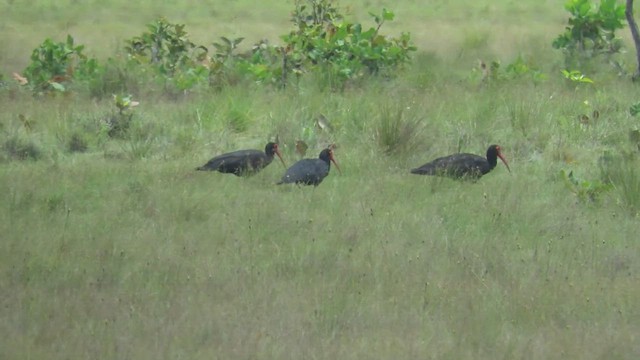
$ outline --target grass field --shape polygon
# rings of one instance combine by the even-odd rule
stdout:
[[[572,84],[562,77],[563,56],[549,44],[564,28],[567,16],[559,1],[472,1],[353,1],[346,10],[356,21],[369,22],[367,12],[387,7],[395,11],[397,20],[384,29],[391,34],[409,30],[418,48],[411,65],[394,80],[370,79],[342,92],[321,91],[311,78],[285,90],[245,85],[169,99],[150,91],[138,93],[132,137],[112,140],[100,131],[100,124],[114,111],[111,99],[95,100],[81,94],[36,99],[26,90],[0,91],[0,359],[640,359],[640,166],[634,133],[640,126],[628,107],[638,102],[638,86],[605,64],[583,69],[595,84]],[[158,15],[183,23],[196,42],[211,43],[221,36],[246,37],[245,47],[263,37],[275,39],[289,29],[290,2],[211,1],[35,1],[0,2],[0,71],[6,79],[28,65],[30,52],[48,36],[60,41],[69,33],[99,60],[116,55],[123,40],[139,34]],[[318,188],[275,186],[285,170],[277,160],[256,176],[247,179],[193,170],[218,153],[244,148],[260,149],[277,134],[288,166],[300,158],[294,151],[295,139],[304,138],[311,145],[307,157],[315,157],[324,145],[335,142],[342,176],[333,170]],[[493,142],[501,145],[513,172],[501,165],[476,183],[410,175],[408,170],[436,157],[460,151],[483,154]],[[511,63],[519,56],[542,71],[547,80],[535,83],[528,76],[482,85],[477,60]],[[32,145],[38,160],[13,159],[11,140]],[[336,129],[331,133],[314,131],[314,117],[323,113]],[[629,73],[635,68],[631,41],[624,42],[630,52],[620,57]],[[74,136],[80,136],[88,146],[85,152],[68,151]],[[586,182],[569,187],[560,174],[564,169]],[[614,183],[610,189],[600,188],[608,175]],[[236,131],[238,120],[246,131]]]

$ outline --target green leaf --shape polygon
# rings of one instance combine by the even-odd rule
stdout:
[[[63,92],[66,90],[64,85],[56,82],[49,82],[49,83],[54,89],[58,91]]]
[[[235,47],[239,44],[244,40],[244,37],[240,37],[235,39],[232,41],[233,46]]]
[[[577,81],[585,83],[593,83],[593,80],[589,78],[584,76],[585,75],[580,75],[577,80]]]
[[[395,16],[395,15],[392,11],[386,10],[388,9],[383,8],[383,12],[382,16],[384,20],[389,21],[393,21]]]
[[[381,20],[379,16],[371,12],[369,12],[369,15],[373,18],[375,23],[378,24],[380,24]]]
[[[592,5],[589,3],[584,2],[586,3],[581,4],[578,10],[578,15],[583,16],[583,17],[588,15],[592,8]]]

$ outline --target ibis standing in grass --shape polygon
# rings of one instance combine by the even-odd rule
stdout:
[[[293,183],[305,185],[311,185],[318,186],[329,173],[331,163],[332,161],[340,173],[341,171],[334,157],[332,148],[327,148],[322,150],[317,159],[304,159],[297,162],[288,169],[278,184],[286,184]]]
[[[509,166],[503,155],[499,145],[492,145],[487,149],[486,157],[465,153],[454,154],[436,159],[417,168],[412,169],[410,173],[421,175],[429,175],[444,176],[457,179],[467,179],[476,180],[488,173],[496,167],[498,157],[502,161],[510,172]]]
[[[233,174],[237,176],[247,176],[254,175],[272,162],[276,154],[279,158],[285,168],[286,166],[283,160],[277,143],[269,142],[266,146],[264,151],[256,150],[241,150],[223,154],[215,157],[202,166],[195,170],[208,171],[218,171],[222,173],[226,173]]]

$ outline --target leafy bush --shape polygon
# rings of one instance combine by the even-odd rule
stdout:
[[[623,29],[625,22],[625,5],[616,5],[616,0],[601,0],[598,8],[588,0],[568,0],[564,8],[570,12],[572,17],[568,20],[568,25],[565,31],[554,40],[552,44],[554,48],[564,50],[566,57],[567,65],[576,65],[572,63],[577,59],[588,59],[600,54],[616,54],[622,49],[622,40],[615,35],[616,30]]]
[[[110,137],[122,138],[128,131],[132,122],[133,114],[133,108],[139,104],[138,102],[132,100],[131,95],[124,96],[120,95],[113,95],[114,100],[114,104],[119,111],[109,117],[106,122],[107,132]]]
[[[392,71],[408,61],[410,52],[415,50],[408,33],[403,33],[397,38],[380,35],[380,29],[385,22],[394,20],[395,14],[384,8],[381,15],[370,14],[373,18],[376,26],[365,30],[362,25],[345,21],[331,0],[307,0],[308,6],[297,0],[292,20],[296,29],[282,37],[285,43],[289,65],[288,70],[300,76],[306,69],[320,67],[330,79],[334,79],[334,87],[342,86],[348,80],[358,78],[368,74],[377,74],[390,75]]]
[[[169,23],[165,18],[159,18],[156,22],[146,25],[149,31],[145,32],[141,35],[126,41],[125,51],[133,61],[142,64],[151,64],[157,68],[160,73],[170,76],[174,75],[179,69],[192,67],[196,64],[197,60],[203,60],[208,51],[205,47],[196,45],[189,40],[184,24],[175,24]]]
[[[567,79],[570,84],[578,84],[582,83],[593,84],[593,80],[580,72],[581,71],[575,70],[570,71],[565,69],[561,71],[561,72],[565,79]]]
[[[132,92],[131,87],[136,86],[128,67],[132,64],[136,67],[136,78],[145,73],[162,82],[165,91],[171,94],[188,90],[200,85],[217,87],[235,84],[243,79],[250,79],[256,82],[284,86],[292,75],[299,77],[306,73],[314,73],[328,80],[328,85],[334,89],[343,87],[347,81],[374,74],[389,76],[398,68],[408,61],[410,52],[415,51],[408,33],[403,33],[398,37],[389,37],[379,34],[383,23],[394,20],[394,13],[384,8],[380,15],[372,14],[375,26],[367,29],[360,24],[345,21],[332,0],[297,0],[293,14],[294,30],[283,36],[284,46],[272,46],[266,39],[257,43],[248,52],[238,53],[237,49],[243,38],[232,39],[221,37],[221,41],[212,43],[215,53],[210,53],[208,48],[190,41],[184,24],[173,24],[162,17],[147,26],[147,31],[126,41],[124,49],[129,61],[123,64],[111,58],[105,66],[101,66],[93,59],[89,59],[82,52],[85,46],[75,45],[72,37],[68,35],[66,43],[56,43],[48,39],[32,53],[32,62],[25,71],[25,77],[36,91],[60,90],[65,92],[67,83],[74,79],[87,80],[91,96],[102,97],[115,93]]]
[[[285,86],[287,82],[287,78],[289,74],[294,74],[298,76],[302,74],[300,70],[297,66],[290,66],[290,60],[286,53],[286,49],[280,46],[271,46],[267,40],[262,40],[252,46],[250,53],[242,54],[237,64],[238,73],[249,77],[258,83],[275,85],[279,87]]]
[[[201,45],[197,45],[189,40],[184,24],[177,24],[169,23],[165,18],[160,18],[155,22],[147,25],[148,31],[127,41],[124,50],[132,61],[141,65],[149,65],[159,73],[164,80],[171,80],[178,90],[184,90],[189,89],[201,82],[208,80],[209,72],[205,63],[207,59],[208,49]]]
[[[480,69],[482,73],[482,81],[486,82],[491,81],[510,80],[528,78],[532,80],[534,84],[538,84],[542,82],[546,79],[546,75],[536,66],[530,62],[525,60],[522,56],[518,56],[514,61],[508,64],[503,68],[499,61],[492,61],[489,66],[484,62],[480,60]]]
[[[224,86],[234,85],[246,78],[260,83],[272,81],[270,73],[274,70],[268,70],[269,67],[281,61],[273,56],[263,56],[263,55],[277,52],[277,48],[269,46],[267,40],[263,40],[254,45],[250,52],[237,53],[238,45],[245,39],[241,37],[232,39],[222,36],[219,42],[211,43],[215,51],[206,61],[209,72],[209,85],[218,89]]]
[[[574,175],[573,171],[568,172],[562,170],[560,174],[567,188],[578,197],[579,201],[589,201],[594,202],[598,200],[602,194],[612,189],[612,187],[610,183],[597,180],[588,180],[579,178]]]
[[[94,77],[98,68],[98,61],[83,55],[84,45],[75,45],[73,37],[68,35],[66,41],[57,43],[50,39],[46,39],[40,46],[33,50],[31,57],[31,62],[23,73],[34,92],[40,93],[55,90],[64,92],[66,88],[65,84],[71,83],[74,80],[88,80]]]

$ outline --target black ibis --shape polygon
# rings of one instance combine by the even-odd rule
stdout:
[[[464,178],[475,180],[488,173],[496,167],[498,157],[502,161],[510,172],[509,166],[501,151],[500,145],[492,145],[487,149],[486,158],[477,155],[465,153],[455,154],[436,159],[417,168],[412,169],[410,173],[422,175],[431,175],[444,176],[457,179]]]
[[[277,143],[269,142],[266,146],[264,151],[254,150],[241,150],[223,154],[215,157],[210,160],[203,166],[196,168],[196,170],[207,171],[218,171],[222,173],[229,173],[238,176],[247,176],[254,175],[272,162],[274,154],[278,156],[285,167],[286,166],[282,157]]]
[[[326,148],[320,152],[318,159],[302,159],[291,166],[286,172],[278,184],[287,184],[292,183],[318,186],[329,173],[330,167],[330,162],[334,163],[339,172],[342,172],[334,158],[333,151],[331,148]]]

